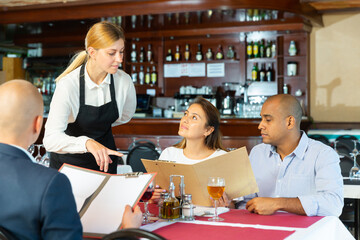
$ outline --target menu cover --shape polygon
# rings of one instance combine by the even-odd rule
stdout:
[[[168,161],[160,160],[153,160],[141,159],[148,173],[149,172],[157,172],[156,180],[156,184],[166,189],[169,185],[170,175],[183,175],[185,184],[185,194],[192,194],[192,200],[195,205],[210,206],[212,205],[207,189],[208,177],[221,177],[225,178],[225,191],[231,200],[232,199],[259,192],[255,177],[252,170],[246,147],[242,147],[231,152],[199,162],[192,164],[185,164],[172,162],[170,158]],[[177,181],[174,186],[178,188],[179,184]]]
[[[127,204],[133,207],[137,204],[149,185],[156,175],[156,173],[151,173],[141,174],[143,173],[115,174],[109,174],[70,165],[65,163],[58,171],[64,174],[69,178],[72,188],[80,218],[83,228],[84,236],[97,237],[101,237],[117,230],[121,227],[123,214]]]

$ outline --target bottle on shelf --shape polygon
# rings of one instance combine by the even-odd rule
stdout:
[[[252,82],[253,81],[258,81],[258,70],[257,63],[254,63],[253,66],[251,73]]]
[[[147,14],[147,24],[148,22],[147,27],[150,28],[151,28],[152,24],[153,17],[150,13],[148,16]]]
[[[147,56],[147,60],[148,62],[152,62],[153,61],[152,57],[152,53],[151,44],[148,44]]]
[[[267,58],[271,58],[272,57],[271,42],[269,39],[267,42],[267,44],[265,48],[265,54]]]
[[[137,16],[136,15],[132,15],[131,18],[132,28],[135,29],[136,27]]]
[[[287,84],[284,84],[283,87],[283,94],[288,94],[288,88]]]
[[[185,24],[189,24],[190,14],[189,12],[185,12],[184,14],[185,18]]]
[[[265,67],[264,64],[261,64],[260,70],[259,73],[259,78],[260,82],[264,82],[265,81],[266,73]]]
[[[172,62],[173,61],[173,57],[171,49],[169,47],[168,52],[166,56],[166,60],[165,58],[166,62]]]
[[[135,43],[132,43],[132,50],[130,56],[131,54],[131,62],[137,62],[137,58],[136,45]]]
[[[259,21],[260,20],[259,9],[253,9],[253,19],[251,20],[255,21]]]
[[[291,40],[290,43],[288,51],[290,56],[295,56],[297,53],[297,49],[295,43],[295,41]]]
[[[254,58],[258,58],[259,56],[259,45],[258,41],[255,41],[253,44],[253,56]]]
[[[275,57],[276,55],[276,43],[274,40],[272,43],[271,49],[272,57]]]
[[[247,47],[247,58],[250,59],[253,57],[253,42],[251,41],[252,42],[248,42]]]
[[[148,66],[147,69],[145,76],[145,84],[150,84],[151,80],[151,76],[150,69]]]
[[[151,79],[151,84],[155,85],[157,82],[157,74],[155,65],[152,66]]]
[[[235,60],[235,52],[233,46],[228,46],[227,57],[227,59]]]
[[[265,51],[264,40],[262,40],[264,39],[260,40],[259,45],[259,56],[260,58],[264,58],[265,56]]]
[[[176,45],[176,50],[175,54],[174,58],[175,56],[175,61],[180,61],[181,58],[180,49],[179,45]]]
[[[143,66],[140,66],[139,75],[139,84],[142,85],[144,84],[144,76],[145,78],[144,74],[144,70]]]
[[[138,79],[136,78],[138,78],[138,74],[136,70],[136,66],[134,64],[132,67],[132,71],[131,76],[133,83],[136,84]]]
[[[201,61],[203,57],[202,54],[201,48],[201,44],[199,42],[198,47],[198,51],[196,53],[196,59],[197,61]]]
[[[185,61],[189,61],[190,59],[190,55],[189,44],[186,44],[185,47],[184,57]]]
[[[272,65],[271,62],[268,66],[267,70],[266,71],[266,81],[270,82],[273,81],[273,72]]]
[[[210,49],[209,47],[206,53],[206,59],[208,60],[212,60],[213,59],[213,55],[211,47]]]
[[[139,58],[139,62],[144,62],[145,58],[145,54],[144,47],[141,47],[140,49]]]
[[[219,60],[223,59],[224,55],[223,52],[222,47],[223,46],[219,45],[216,53],[216,59]]]

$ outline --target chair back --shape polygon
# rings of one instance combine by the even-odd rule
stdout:
[[[122,229],[118,231],[111,233],[103,237],[102,240],[117,240],[137,240],[141,238],[143,239],[143,238],[151,240],[166,240],[166,239],[159,235],[155,233],[147,231],[147,230],[136,228],[129,228],[127,229]]]
[[[349,177],[349,174],[350,170],[354,164],[354,160],[350,157],[347,155],[342,155],[344,156],[340,158],[340,163],[341,173],[343,177]]]
[[[154,160],[158,159],[160,155],[155,149],[156,148],[154,143],[148,140],[144,139],[140,139],[130,145],[129,150],[129,152],[127,158],[127,164],[131,166],[134,173],[135,172],[142,172],[146,173],[146,170],[144,166],[141,161],[141,158],[150,159],[150,160]]]
[[[2,227],[0,227],[0,240],[9,240],[11,235],[10,234],[9,232]]]
[[[351,135],[342,135],[338,137],[337,136],[336,141],[338,141],[337,145],[337,149],[339,144],[342,145],[346,145],[348,149],[350,149],[349,153],[348,151],[347,154],[348,156],[349,154],[354,148],[354,144],[353,140],[358,140],[355,136]],[[357,145],[358,150],[359,148],[358,149],[359,146]]]
[[[319,134],[312,134],[314,135],[309,135],[309,138],[311,138],[315,140],[319,141],[329,146],[330,144],[329,140],[328,139],[328,138],[323,135]]]

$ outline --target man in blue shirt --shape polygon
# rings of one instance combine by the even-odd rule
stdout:
[[[261,112],[261,122],[258,127],[261,132],[263,143],[258,145],[253,148],[249,156],[259,189],[259,192],[245,197],[247,211],[263,215],[269,215],[279,210],[285,211],[297,214],[311,216],[326,216],[330,215],[337,216],[341,214],[343,206],[343,182],[337,153],[330,147],[325,145],[321,142],[309,139],[305,132],[300,130],[300,126],[302,115],[302,109],[300,104],[296,98],[287,94],[280,94],[268,98],[263,105]]]

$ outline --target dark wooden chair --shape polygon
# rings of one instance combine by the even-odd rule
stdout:
[[[102,240],[137,240],[141,238],[141,239],[158,240],[166,240],[165,238],[155,233],[145,230],[137,228],[129,228],[127,229],[122,229],[118,231],[109,234],[103,237]]]

